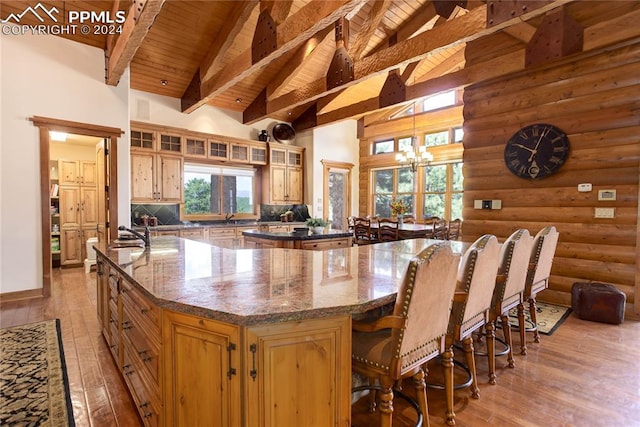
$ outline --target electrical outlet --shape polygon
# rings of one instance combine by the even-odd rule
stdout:
[[[605,218],[610,219],[615,218],[615,208],[595,208],[594,217],[595,218]]]
[[[592,191],[592,184],[590,183],[580,183],[582,184],[578,184],[578,191],[581,192],[588,192]]]

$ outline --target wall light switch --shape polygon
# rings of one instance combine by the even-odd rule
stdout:
[[[592,191],[592,184],[590,183],[580,183],[582,184],[578,184],[578,191],[581,192],[588,192]]]
[[[474,209],[482,209],[482,200],[474,200]]]
[[[606,190],[599,190],[598,193],[598,200],[601,201],[615,201],[616,199],[616,190],[614,189],[608,189]]]
[[[491,207],[491,209],[497,210],[502,208],[502,201],[500,200],[492,200]]]
[[[595,208],[594,217],[595,218],[606,218],[610,219],[615,218],[615,208]]]

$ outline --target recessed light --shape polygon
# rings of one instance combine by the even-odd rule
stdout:
[[[67,138],[67,133],[63,132],[50,131],[50,137],[51,141],[65,142]]]
[[[168,85],[168,81],[164,79],[163,79],[161,80],[160,81],[161,85],[164,86]]]
[[[242,99],[240,98],[236,98],[235,102],[239,104],[240,103],[242,102]]]

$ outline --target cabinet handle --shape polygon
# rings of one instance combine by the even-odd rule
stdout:
[[[144,351],[139,351],[138,353],[141,358],[142,361],[146,363],[152,360],[152,357],[151,357],[146,354],[147,352],[147,350],[142,350]]]
[[[126,321],[122,323],[123,330],[127,330],[132,328],[133,327],[130,321]]]
[[[256,359],[257,345],[255,344],[251,344],[249,348],[252,354],[252,368],[250,371],[250,376],[252,377],[253,381],[255,381],[257,376],[256,362],[255,357]]]
[[[122,367],[123,373],[128,376],[134,373],[135,372],[131,369],[131,365],[127,364]]]
[[[232,376],[237,374],[236,373],[236,369],[231,366],[232,364],[232,360],[231,351],[235,351],[236,349],[236,344],[230,342],[227,348],[229,359],[229,371],[226,373],[230,381],[232,377]]]
[[[77,205],[77,209],[79,212],[80,208],[80,203],[78,203]]]

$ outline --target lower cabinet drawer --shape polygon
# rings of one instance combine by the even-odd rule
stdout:
[[[150,427],[156,427],[162,425],[160,420],[159,401],[159,396],[155,396],[148,388],[145,383],[144,377],[139,367],[131,353],[128,346],[124,345],[124,359],[122,369],[123,376],[128,386],[136,406],[145,426]]]
[[[312,250],[325,250],[338,248],[349,247],[349,239],[341,239],[339,240],[326,240],[306,241],[308,242],[302,241],[301,245],[301,249]]]
[[[139,365],[143,367],[154,382],[155,389],[158,389],[159,379],[159,348],[146,338],[145,334],[138,323],[133,318],[126,308],[123,311],[123,324],[122,333],[127,347],[130,348],[133,357],[137,359]]]

